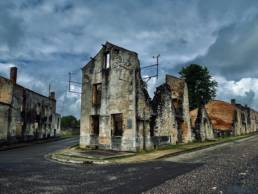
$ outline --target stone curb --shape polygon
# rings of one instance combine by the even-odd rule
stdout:
[[[170,157],[177,156],[183,154],[185,154],[197,151],[202,150],[208,149],[212,147],[216,148],[217,147],[234,143],[235,142],[240,142],[248,140],[254,138],[258,136],[257,134],[254,135],[230,141],[224,142],[220,142],[209,145],[194,148],[190,148],[186,150],[180,151],[174,153],[166,154],[162,156],[156,158],[152,160],[159,160],[164,159]],[[48,154],[48,158],[51,160],[52,160],[66,164],[96,164],[100,165],[107,164],[124,164],[122,163],[109,161],[107,160],[98,161],[94,160],[87,160],[81,161],[83,160],[77,160],[60,158],[55,155],[55,153],[51,153],[53,154]],[[149,160],[142,160],[144,161],[140,161],[128,162],[131,163],[146,162],[151,161]]]
[[[90,160],[83,160],[85,161],[79,160],[66,159],[60,158],[55,156],[55,154],[51,154],[47,155],[47,157],[48,159],[63,163],[68,164],[99,164],[99,165],[103,164],[101,165],[106,164],[111,164],[110,161],[104,160],[100,161]]]

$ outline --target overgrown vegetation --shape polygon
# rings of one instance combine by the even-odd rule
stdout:
[[[63,116],[61,119],[61,126],[62,130],[71,129],[79,129],[80,127],[80,120],[77,120],[77,118],[71,115],[67,115],[69,116]]]

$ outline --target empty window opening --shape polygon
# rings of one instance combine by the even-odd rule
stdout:
[[[110,52],[106,52],[108,53],[105,53],[105,60],[104,58],[105,69],[109,69],[110,67]]]
[[[114,136],[122,136],[123,134],[123,119],[122,114],[113,114],[112,117],[113,133]]]
[[[99,135],[99,115],[94,115],[92,116],[91,117],[91,121],[92,131],[94,135]]]
[[[101,103],[101,84],[94,84],[93,87],[93,94],[92,99],[93,105],[100,105]]]

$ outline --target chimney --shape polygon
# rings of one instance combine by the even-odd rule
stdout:
[[[53,99],[55,99],[55,92],[51,92],[50,94],[50,98]]]
[[[16,85],[17,79],[17,67],[11,67],[10,72],[10,79],[14,85],[15,83]]]
[[[231,104],[236,104],[236,100],[235,99],[231,99]]]

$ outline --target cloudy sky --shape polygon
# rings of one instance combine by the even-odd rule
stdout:
[[[77,0],[22,0],[18,1],[2,0],[0,6],[0,74],[8,77],[9,66],[15,66],[19,67],[18,83],[44,94],[47,94],[49,82],[56,92],[58,101],[58,111],[63,114],[73,114],[79,117],[80,109],[80,96],[75,94],[67,93],[68,72],[74,72],[73,79],[80,82],[80,68],[100,49],[102,44],[108,41],[138,52],[142,67],[154,63],[152,56],[160,53],[160,76],[158,80],[153,79],[148,82],[150,95],[155,87],[163,81],[166,73],[177,75],[179,70],[185,65],[192,63],[199,63],[207,66],[214,77],[219,83],[217,99],[228,100],[235,97],[239,102],[258,108],[258,0],[137,0]],[[141,72],[145,75],[152,72]]]

